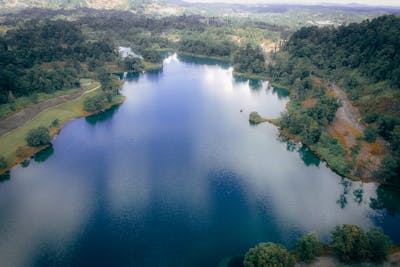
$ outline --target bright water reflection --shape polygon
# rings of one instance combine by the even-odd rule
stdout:
[[[216,266],[222,258],[241,254],[260,241],[271,241],[293,246],[297,237],[309,231],[316,231],[326,241],[329,237],[329,232],[336,224],[351,223],[367,228],[379,225],[396,241],[400,241],[399,224],[399,193],[371,184],[363,184],[343,179],[328,169],[309,150],[279,139],[276,127],[268,124],[252,126],[248,123],[248,114],[253,110],[268,118],[278,117],[288,100],[286,94],[261,82],[234,79],[229,66],[194,62],[190,59],[173,56],[166,60],[163,71],[131,76],[122,89],[128,100],[121,106],[103,114],[70,122],[55,140],[52,148],[39,154],[27,164],[12,169],[10,177],[4,177],[0,186],[0,266]]]

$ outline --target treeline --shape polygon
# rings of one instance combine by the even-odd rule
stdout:
[[[400,46],[400,16],[388,15],[360,23],[336,28],[332,27],[305,27],[294,33],[284,47],[282,52],[276,55],[276,64],[268,66],[268,73],[277,83],[294,88],[301,88],[295,94],[302,98],[319,98],[319,95],[308,95],[308,88],[301,83],[307,83],[307,77],[320,77],[338,84],[345,89],[353,102],[360,108],[363,119],[368,126],[366,134],[371,141],[377,133],[390,143],[390,152],[384,158],[379,176],[387,181],[400,182],[399,176],[400,170]],[[306,113],[313,112],[309,109]],[[300,113],[304,113],[303,108]]]
[[[179,41],[178,48],[179,51],[194,54],[196,54],[213,57],[221,57],[228,58],[238,49],[237,45],[225,38],[221,39],[211,38],[208,36],[200,36],[193,35],[184,37]]]
[[[248,251],[245,255],[243,263],[244,267],[267,266],[280,266],[291,267],[295,266],[296,258],[301,262],[311,262],[321,255],[323,251],[332,251],[339,260],[344,263],[361,263],[369,261],[374,262],[381,262],[387,259],[387,257],[392,247],[392,242],[389,237],[384,234],[381,229],[372,229],[366,232],[358,226],[346,224],[340,227],[338,225],[331,233],[331,243],[327,244],[321,243],[315,233],[308,234],[298,239],[297,243],[296,250],[291,253],[282,245],[269,242],[267,243],[260,243],[256,246]]]
[[[312,64],[330,71],[343,67],[352,68],[358,68],[362,74],[373,79],[374,82],[389,80],[392,86],[400,87],[400,17],[393,15],[376,18],[371,21],[367,20],[361,23],[356,23],[336,28],[327,28],[309,27],[303,28],[293,34],[285,47],[288,52],[294,56],[309,58]]]

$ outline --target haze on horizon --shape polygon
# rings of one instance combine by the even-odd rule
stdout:
[[[400,0],[379,0],[381,1],[373,0],[184,0],[185,2],[198,3],[229,3],[252,4],[278,4],[276,3],[283,4],[304,4],[308,5],[313,4],[345,4],[343,5],[352,4],[364,5],[375,6],[395,6],[400,7]]]

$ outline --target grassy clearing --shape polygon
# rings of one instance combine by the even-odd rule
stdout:
[[[81,90],[81,88],[65,88],[67,89],[60,90],[50,93],[37,93],[33,95],[29,96],[25,96],[16,98],[14,103],[9,103],[0,105],[0,119],[4,118],[16,111],[20,110],[30,105],[36,104],[56,97],[73,94]],[[99,85],[91,79],[85,78],[80,79],[81,87],[85,90],[89,90]]]
[[[0,137],[0,155],[4,156],[8,163],[9,167],[11,167],[22,161],[33,154],[43,149],[43,147],[33,148],[27,146],[25,138],[29,130],[40,126],[44,126],[50,128],[50,135],[53,137],[60,131],[64,124],[73,119],[89,115],[91,114],[83,110],[83,102],[86,97],[95,95],[101,93],[101,90],[97,89],[85,95],[71,101],[66,102],[50,108],[40,113],[33,119],[11,132]],[[119,95],[114,97],[111,103],[106,107],[109,108],[124,101],[124,96]],[[22,156],[18,157],[16,151],[18,147],[23,147],[27,152]],[[58,127],[51,127],[52,122],[56,119],[60,120]],[[99,85],[97,83],[93,83],[94,88]],[[6,170],[0,170],[1,172]]]

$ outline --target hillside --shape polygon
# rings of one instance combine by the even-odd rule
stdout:
[[[340,166],[342,174],[378,178],[388,181],[398,180],[399,167],[400,112],[400,16],[388,15],[374,19],[335,28],[331,27],[305,27],[294,33],[286,44],[281,53],[277,55],[277,64],[269,67],[270,72],[275,81],[290,86],[293,90],[292,102],[287,117],[287,127],[291,133],[303,135],[302,141],[319,147],[320,139],[306,140],[307,135],[303,128],[309,131],[310,127],[304,125],[310,117],[309,123],[317,128],[317,124],[328,130],[333,142],[339,141],[334,150],[328,153],[329,157],[333,154],[340,155],[347,160],[333,163]],[[365,128],[361,133],[359,128],[353,131],[347,127],[341,134],[333,117],[326,116],[319,106],[320,100],[331,95],[337,95],[337,90],[330,90],[339,85],[344,90],[352,103],[361,114],[362,122]],[[346,141],[349,135],[354,135],[352,144]],[[369,170],[365,176],[366,170],[374,163],[376,167]],[[371,155],[360,159],[362,153],[368,153]],[[299,125],[293,126],[298,119]],[[331,110],[336,113],[336,108]]]

